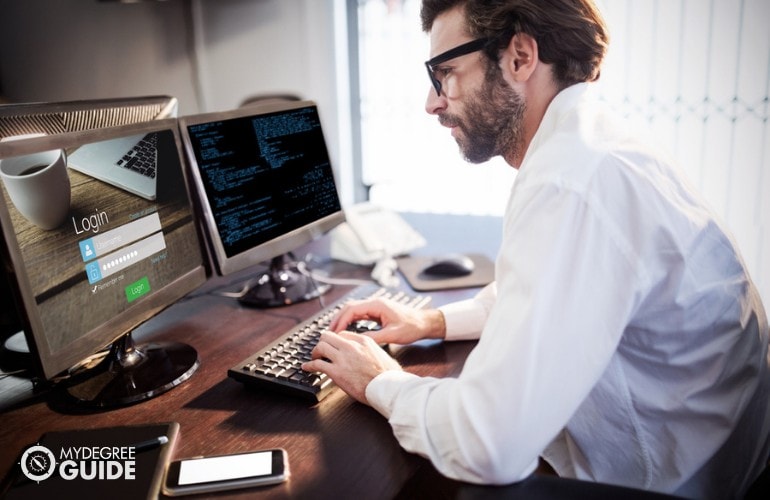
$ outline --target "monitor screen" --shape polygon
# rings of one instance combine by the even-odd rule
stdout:
[[[296,264],[288,254],[299,246],[323,234],[344,221],[333,172],[322,129],[317,106],[309,101],[275,103],[258,107],[241,108],[233,111],[180,118],[180,127],[197,192],[210,247],[219,273],[226,275],[272,258],[271,270],[257,280],[258,284],[241,297],[244,302],[254,305],[272,306],[288,304],[316,296],[325,287],[305,280],[302,274],[296,272]]]
[[[13,273],[12,280],[21,309],[26,337],[43,379],[59,378],[109,347],[131,348],[131,330],[203,283],[207,277],[187,187],[176,120],[170,119],[130,125],[43,136],[29,136],[0,142],[0,172],[2,179],[0,214],[7,254]],[[183,372],[170,375],[157,372],[150,358],[169,354],[164,351],[150,354],[144,364],[124,367],[135,372],[131,377],[148,379],[149,390],[125,395],[109,395],[111,382],[101,376],[91,389],[108,396],[99,405],[123,404],[137,401],[178,384],[192,373],[193,366],[174,368]],[[152,178],[153,193],[148,196],[137,194],[127,173]],[[84,173],[85,157],[104,170],[101,175]],[[182,364],[197,364],[197,355],[188,351]],[[140,172],[135,159],[141,154],[148,172]],[[88,399],[87,395],[68,388],[77,398]],[[170,360],[157,359],[162,365]]]

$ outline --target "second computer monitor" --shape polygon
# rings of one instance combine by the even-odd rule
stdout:
[[[344,220],[317,107],[312,101],[302,101],[253,107],[180,118],[180,125],[214,261],[220,274],[226,275],[272,259],[270,268],[241,299],[244,303],[260,306],[285,305],[317,296],[324,288],[307,277],[289,255],[291,251],[330,230]]]

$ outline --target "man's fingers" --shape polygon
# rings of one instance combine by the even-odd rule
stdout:
[[[362,342],[366,335],[359,333],[352,332],[344,330],[336,334],[338,339],[350,342]],[[337,349],[342,346],[336,345]]]
[[[315,359],[310,361],[306,362],[301,365],[301,368],[305,371],[313,373],[314,372],[322,372],[327,373],[329,368],[331,367],[331,363],[323,359]]]
[[[341,311],[333,317],[330,326],[330,330],[335,331],[343,330],[351,323],[357,319],[360,319],[362,314],[366,311],[365,306],[360,314],[358,309],[362,309],[362,305],[366,301],[351,301],[343,307]]]
[[[334,316],[329,326],[329,329],[335,332],[345,328],[349,324],[353,321],[354,316],[353,311],[349,308],[343,308],[338,314]]]
[[[311,353],[312,359],[316,359],[325,358],[331,360],[335,355],[338,349],[335,344],[338,342],[338,335],[330,332],[323,332],[320,337],[319,340]]]
[[[360,334],[344,331],[337,333],[329,331],[322,332],[316,345],[311,353],[312,359],[320,359],[325,358],[332,362],[337,356],[340,350],[346,348],[346,343],[353,342],[360,342]]]
[[[330,324],[330,330],[337,332],[344,330],[353,322],[360,319],[372,319],[380,322],[385,310],[384,302],[378,299],[370,300],[353,301],[347,304],[332,320]]]

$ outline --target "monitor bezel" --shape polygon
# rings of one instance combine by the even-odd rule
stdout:
[[[144,96],[52,102],[10,103],[0,105],[0,137],[34,133],[43,133],[52,135],[117,126],[148,121],[177,117],[179,104],[177,98],[167,95]]]
[[[317,104],[311,100],[272,102],[219,112],[214,112],[180,117],[178,121],[185,151],[196,194],[195,202],[199,211],[199,215],[204,225],[205,239],[217,272],[224,276],[238,272],[290,252],[322,236],[338,225],[345,221],[345,214],[341,203],[338,211],[236,254],[228,256],[216,223],[187,127],[204,123],[255,116],[310,107],[315,108],[320,120],[321,114]],[[333,165],[330,157],[331,171],[339,200],[339,188]],[[328,152],[328,146],[324,135],[324,144]],[[323,125],[321,131],[323,135]]]
[[[54,149],[75,147],[84,144],[126,136],[161,131],[169,131],[173,134],[195,230],[201,253],[201,260],[199,264],[164,287],[147,296],[146,300],[138,301],[114,318],[96,327],[75,339],[68,348],[53,353],[48,347],[41,318],[8,209],[4,203],[0,203],[0,220],[2,226],[4,253],[10,264],[7,270],[17,304],[19,316],[37,373],[45,380],[50,381],[66,373],[100,350],[108,348],[111,344],[200,286],[205,282],[209,273],[206,263],[204,250],[200,244],[202,236],[196,220],[181,144],[176,118],[170,118],[140,123],[0,142],[0,159]]]

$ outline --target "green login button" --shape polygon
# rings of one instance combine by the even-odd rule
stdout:
[[[148,278],[146,276],[129,285],[125,288],[125,292],[129,303],[137,299],[150,292],[150,286]]]

